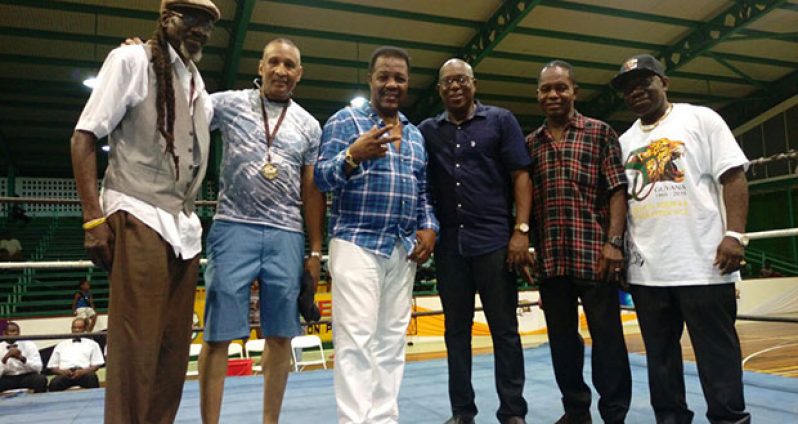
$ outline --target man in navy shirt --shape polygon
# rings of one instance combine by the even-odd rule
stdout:
[[[528,223],[531,199],[530,160],[519,123],[509,111],[475,102],[476,83],[471,65],[459,59],[450,59],[440,68],[438,90],[446,110],[439,115],[425,120],[419,127],[424,136],[429,156],[428,174],[435,213],[440,222],[440,239],[435,250],[435,256],[438,288],[445,315],[445,340],[448,352],[449,392],[453,415],[446,424],[473,423],[477,411],[471,379],[471,334],[476,292],[479,292],[494,344],[496,385],[500,400],[497,416],[502,423],[524,423],[527,405],[523,397],[524,364],[516,314],[518,295],[514,269],[522,269],[528,264],[529,228]],[[513,218],[513,202],[517,213]]]

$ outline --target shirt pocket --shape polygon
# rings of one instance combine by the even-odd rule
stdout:
[[[596,163],[594,158],[589,155],[575,155],[574,157],[568,158],[563,161],[563,165],[565,168],[565,175],[570,181],[574,182],[583,187],[595,187],[598,183],[598,177],[600,164]]]

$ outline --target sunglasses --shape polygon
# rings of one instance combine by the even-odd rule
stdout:
[[[212,30],[216,27],[211,16],[202,12],[189,9],[183,9],[179,10],[170,9],[170,12],[175,16],[179,17],[187,27],[200,27]]]

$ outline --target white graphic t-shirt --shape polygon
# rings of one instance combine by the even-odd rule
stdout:
[[[628,235],[627,251],[628,267],[628,281],[632,284],[651,286],[676,286],[728,283],[740,280],[739,272],[723,275],[713,264],[717,248],[724,236],[725,228],[721,207],[722,187],[718,179],[730,168],[747,165],[747,160],[727,125],[719,115],[709,108],[687,104],[675,104],[669,114],[650,132],[643,131],[639,119],[620,138],[626,173],[628,179],[629,209],[627,217]]]

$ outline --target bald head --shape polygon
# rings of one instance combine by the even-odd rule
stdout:
[[[476,83],[472,67],[465,61],[457,58],[453,58],[446,61],[441,67],[439,73],[438,90],[443,104],[450,117],[459,122],[464,121],[475,107],[474,98],[476,90]]]
[[[439,79],[443,76],[447,69],[454,68],[458,70],[460,74],[466,75],[473,78],[474,76],[473,70],[470,64],[463,60],[458,58],[453,58],[446,61],[441,67],[439,71]]]

